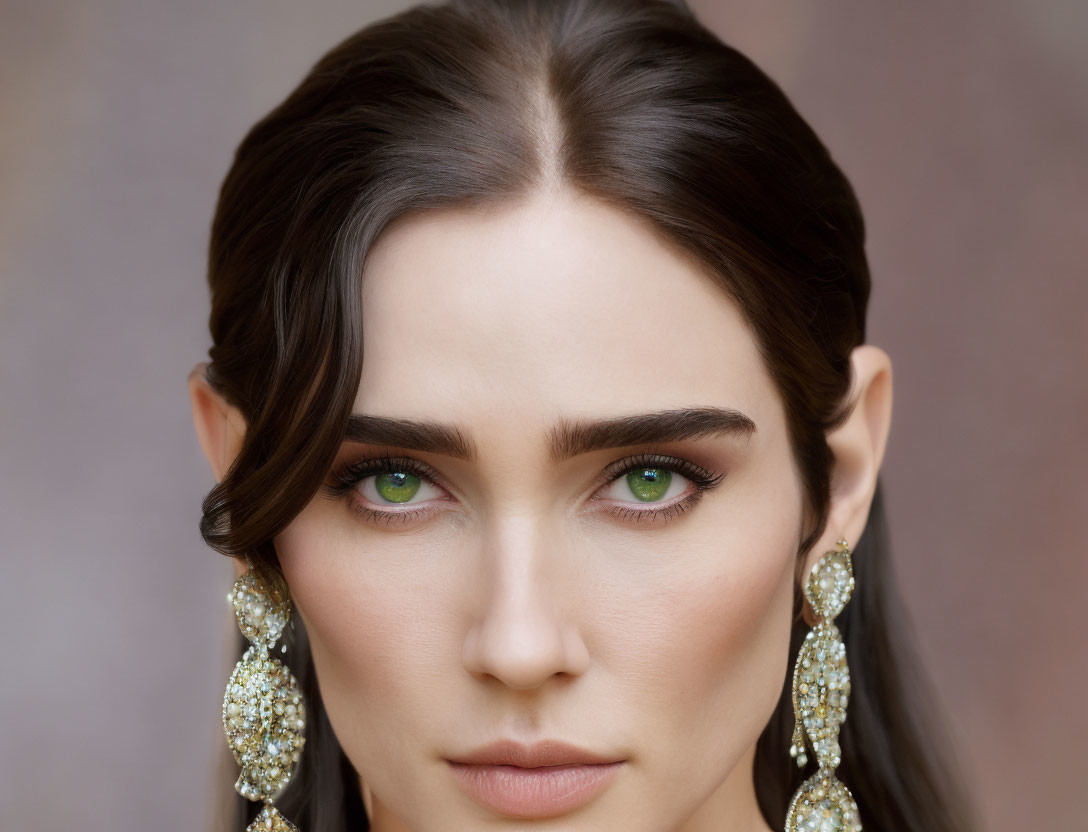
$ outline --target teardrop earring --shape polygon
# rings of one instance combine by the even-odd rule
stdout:
[[[807,763],[806,736],[818,762],[818,770],[803,782],[790,800],[785,826],[786,832],[861,832],[862,828],[857,805],[850,791],[834,774],[840,762],[839,729],[845,719],[850,689],[850,678],[845,649],[839,630],[832,622],[845,606],[855,586],[847,540],[838,540],[836,548],[825,553],[810,571],[803,591],[819,620],[801,645],[795,665],[792,686],[792,697],[795,721],[790,754],[802,769]]]
[[[257,817],[247,828],[247,832],[299,832],[272,804],[290,780],[297,766],[304,743],[305,707],[296,679],[282,662],[269,654],[290,618],[290,604],[278,602],[255,574],[251,568],[237,580],[227,597],[233,606],[240,630],[251,643],[229,677],[223,703],[223,722],[230,748],[242,769],[235,786],[237,792],[248,799],[265,803]]]

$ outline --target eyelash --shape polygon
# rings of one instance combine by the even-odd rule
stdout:
[[[681,474],[695,485],[695,490],[680,501],[661,509],[632,509],[624,507],[609,507],[605,511],[623,519],[637,522],[670,520],[693,508],[707,492],[718,486],[725,475],[711,473],[689,461],[659,454],[645,453],[618,460],[606,467],[600,487],[608,485],[630,472],[643,468],[659,468]],[[333,483],[325,485],[325,492],[331,499],[342,499],[360,482],[370,476],[385,473],[408,472],[444,490],[448,490],[428,465],[410,457],[378,455],[356,461],[333,471],[331,477]],[[406,524],[432,511],[427,508],[399,511],[376,510],[350,501],[352,512],[368,522],[387,525]]]

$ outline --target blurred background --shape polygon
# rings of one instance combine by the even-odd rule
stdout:
[[[212,823],[216,763],[226,748],[219,719],[233,623],[225,599],[232,575],[228,560],[204,546],[198,531],[201,498],[214,483],[192,429],[185,375],[208,351],[205,251],[215,198],[235,147],[251,124],[281,100],[323,52],[366,23],[411,5],[397,1],[0,0],[0,613],[7,640],[0,671],[0,829],[9,832],[48,830],[204,830]],[[993,832],[1085,828],[1084,750],[1088,747],[1084,616],[1088,578],[1088,320],[1088,4],[1080,0],[969,0],[939,4],[692,0],[691,6],[724,40],[749,55],[783,87],[854,183],[867,218],[874,283],[869,334],[895,361],[895,409],[883,476],[897,567],[919,645],[947,710],[964,769]]]

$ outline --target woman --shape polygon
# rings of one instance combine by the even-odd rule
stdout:
[[[325,54],[295,91],[245,136],[221,190],[210,246],[212,358],[189,376],[196,431],[218,481],[205,500],[201,529],[207,544],[236,559],[235,612],[253,647],[235,671],[224,699],[224,726],[240,769],[238,830],[260,813],[260,828],[394,832],[538,829],[642,832],[781,829],[958,830],[969,828],[934,729],[923,721],[893,586],[878,483],[892,406],[891,359],[864,339],[869,282],[862,217],[849,183],[776,85],[747,59],[709,33],[682,4],[663,0],[457,0],[412,9],[367,27]]]

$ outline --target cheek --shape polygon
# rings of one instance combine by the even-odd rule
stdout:
[[[439,666],[434,644],[420,629],[428,617],[420,613],[427,606],[413,589],[401,582],[395,597],[388,592],[389,581],[363,568],[356,546],[337,537],[334,523],[317,521],[306,509],[276,539],[276,547],[299,614],[304,619],[324,706],[334,731],[350,760],[359,768],[367,767],[369,760],[392,759],[403,753],[407,727],[424,723],[412,700],[434,686],[412,669]],[[381,726],[396,726],[398,731],[384,733]],[[429,615],[436,614],[432,598]]]
[[[677,770],[689,770],[692,757],[703,760],[711,771],[718,770],[725,759],[729,767],[755,742],[776,707],[787,671],[793,597],[794,539],[784,539],[745,549],[743,556],[722,566],[720,549],[716,555],[717,569],[701,573],[701,580],[659,584],[653,596],[644,599],[643,613],[632,623],[638,635],[626,642],[639,661],[629,661],[629,667],[638,669],[626,680],[640,711],[649,721],[645,731],[658,735],[646,747],[656,746],[664,753],[659,762]]]
[[[629,623],[636,634],[624,640],[629,650],[639,654],[638,673],[627,680],[640,702],[650,697],[648,713],[661,721],[662,743],[688,745],[685,755],[700,747],[710,759],[720,761],[725,747],[738,756],[758,738],[778,703],[788,669],[794,595],[794,577],[802,519],[802,494],[785,450],[777,457],[748,467],[736,477],[731,491],[723,493],[720,514],[711,515],[676,544],[684,554],[683,565],[628,607],[645,611]]]

